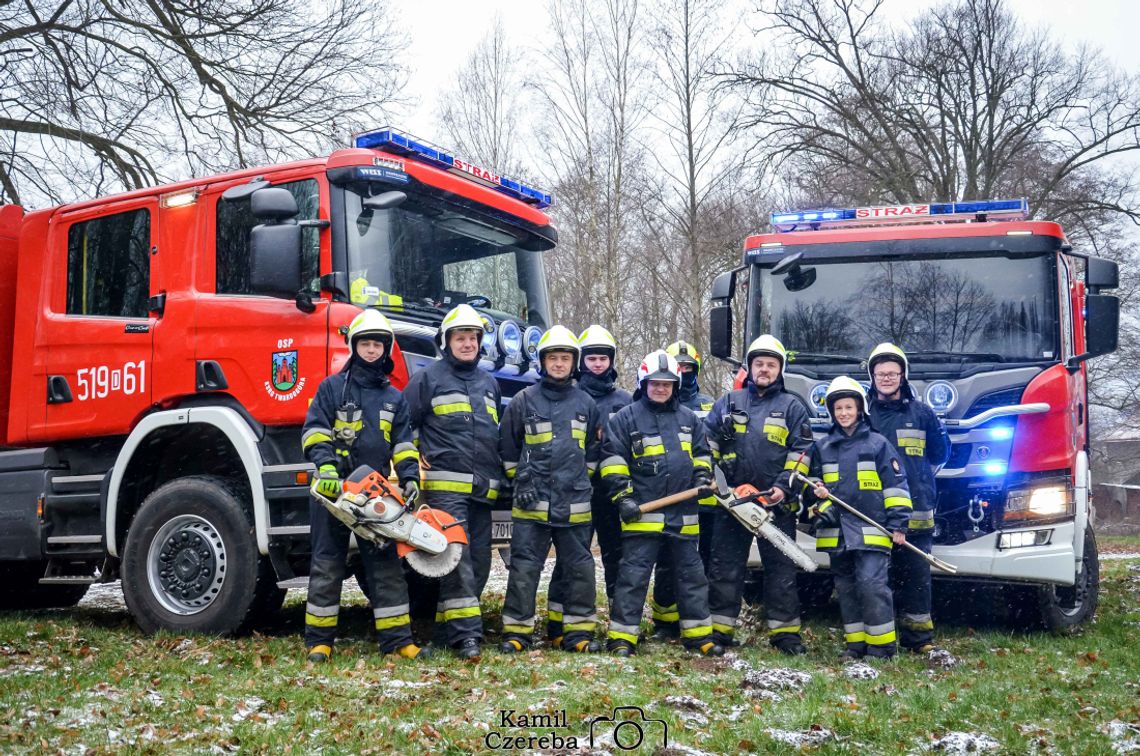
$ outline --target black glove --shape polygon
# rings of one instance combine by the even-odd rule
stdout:
[[[519,508],[525,510],[531,510],[536,507],[540,499],[538,492],[531,477],[529,469],[524,469],[518,472],[514,481],[513,504]]]
[[[620,518],[623,523],[630,523],[638,521],[641,517],[640,507],[634,499],[626,497],[619,500],[618,505],[618,513]]]
[[[714,430],[714,434],[717,441],[722,450],[727,446],[733,444],[736,438],[735,423],[730,413],[724,415],[719,426]]]
[[[694,473],[693,479],[695,487],[712,489],[713,475],[704,468],[697,468]]]
[[[811,526],[811,532],[814,534],[823,529],[832,529],[840,527],[840,508],[829,501],[827,501],[814,508],[814,514],[810,522]]]

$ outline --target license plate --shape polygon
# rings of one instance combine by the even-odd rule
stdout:
[[[511,520],[497,521],[492,522],[492,542],[509,542],[511,538],[513,524]]]

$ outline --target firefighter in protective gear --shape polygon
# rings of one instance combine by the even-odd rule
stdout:
[[[720,466],[730,485],[752,484],[761,491],[772,489],[768,497],[773,506],[774,524],[794,541],[798,502],[791,497],[790,475],[813,443],[809,412],[800,399],[785,390],[783,380],[786,351],[777,338],[765,334],[752,342],[746,354],[746,375],[743,387],[719,399],[705,422],[714,461]],[[802,642],[796,567],[790,559],[764,539],[754,537],[729,511],[718,507],[715,523],[716,543],[709,575],[709,599],[715,639],[723,645],[732,645],[740,609],[750,547],[755,538],[764,567],[763,598],[770,644],[789,656],[806,653]],[[800,472],[808,471],[805,463]]]
[[[469,542],[456,569],[441,579],[436,616],[436,639],[454,649],[465,659],[478,656],[483,633],[479,598],[490,572],[491,546],[491,503],[498,498],[503,472],[498,446],[498,425],[501,402],[500,388],[491,375],[478,367],[481,340],[484,332],[482,317],[470,306],[462,303],[444,315],[439,336],[444,358],[413,374],[404,392],[423,465],[423,493],[428,506],[442,509],[464,523]]]
[[[571,652],[593,652],[601,649],[594,636],[597,619],[594,559],[591,553],[591,478],[597,467],[600,447],[597,409],[591,397],[573,385],[579,359],[578,338],[566,327],[555,325],[540,338],[537,353],[542,379],[515,396],[505,412],[500,430],[500,449],[507,477],[513,480],[511,555],[507,590],[503,611],[503,653],[515,653],[530,648],[536,620],[536,592],[552,542],[557,556],[549,594],[559,597],[553,646]]]
[[[418,454],[415,448],[407,405],[402,394],[387,381],[393,366],[391,351],[394,331],[386,318],[376,310],[366,310],[355,317],[346,335],[352,351],[344,370],[321,381],[304,423],[302,443],[306,458],[318,467],[318,492],[334,500],[340,493],[340,481],[362,464],[384,471],[393,465],[406,496],[417,490],[419,478]],[[311,662],[324,662],[331,656],[337,628],[342,583],[345,577],[350,531],[315,500],[310,503],[311,561],[305,619],[305,640]],[[410,624],[408,590],[402,566],[392,543],[382,548],[366,540],[358,542],[381,651],[415,659],[429,654],[413,643]]]
[[[809,471],[822,480],[808,495],[820,500],[813,519],[817,550],[828,552],[841,610],[846,646],[842,656],[849,659],[867,657],[890,658],[896,653],[895,616],[888,575],[892,545],[903,543],[912,506],[905,471],[892,443],[871,428],[866,411],[864,388],[848,376],[835,377],[828,388],[824,399],[834,423],[827,436],[811,447]],[[891,531],[890,538],[826,499],[832,493]]]
[[[932,550],[936,499],[935,470],[949,459],[950,445],[946,430],[932,409],[918,400],[908,380],[908,361],[903,350],[893,344],[883,342],[873,350],[868,360],[868,372],[871,383],[868,412],[873,428],[893,443],[899,454],[906,474],[913,506],[908,525],[907,540],[928,554]],[[933,650],[933,621],[931,613],[931,576],[929,563],[908,549],[895,548],[891,560],[895,608],[899,615],[899,642],[902,647],[917,652]]]
[[[631,393],[615,386],[617,374],[615,367],[617,346],[614,337],[606,328],[596,324],[590,326],[579,335],[578,344],[580,351],[578,386],[596,402],[599,419],[599,432],[603,432],[610,417],[631,401]],[[592,525],[596,533],[603,566],[607,600],[612,601],[621,555],[621,529],[616,510],[611,503],[605,485],[596,471],[593,476],[593,491],[591,499],[591,511]],[[560,569],[556,564],[552,577],[548,598],[547,635],[552,641],[562,635],[563,598],[559,592],[563,582]]]
[[[637,648],[642,610],[654,564],[661,558],[672,562],[683,645],[704,655],[720,656],[725,650],[711,639],[712,630],[707,598],[707,581],[697,548],[699,529],[696,500],[692,499],[643,515],[638,505],[694,487],[709,485],[713,471],[701,423],[692,411],[680,406],[676,395],[681,376],[675,360],[662,350],[649,354],[638,368],[638,389],[631,404],[612,416],[604,435],[601,471],[622,522],[623,545],[619,574],[611,609],[608,648],[617,655],[628,656]]]
[[[699,378],[702,364],[699,352],[691,343],[681,340],[666,346],[665,351],[676,359],[681,373],[681,383],[678,397],[681,405],[693,411],[702,422],[713,407],[714,401],[712,397],[700,391]],[[677,608],[673,590],[672,565],[667,562],[659,562],[656,568],[651,606],[655,629],[653,637],[660,640],[678,637],[679,633]],[[699,552],[707,575],[711,560],[710,556],[713,532],[713,519],[717,506],[715,496],[709,495],[699,499]]]

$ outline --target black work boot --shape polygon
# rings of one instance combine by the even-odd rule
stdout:
[[[528,648],[527,644],[518,638],[511,637],[504,640],[500,645],[500,651],[505,654],[511,654],[523,652]]]
[[[771,644],[784,655],[793,656],[803,655],[808,652],[799,637],[790,637]]]
[[[620,657],[629,657],[633,655],[634,651],[634,646],[627,641],[621,640],[614,641],[610,641],[608,645],[608,650],[614,655]]]
[[[454,649],[455,653],[462,659],[477,659],[480,655],[480,642],[475,638],[468,638],[461,641]]]

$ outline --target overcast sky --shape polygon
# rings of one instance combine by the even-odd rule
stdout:
[[[389,6],[411,38],[410,58],[413,68],[409,91],[418,101],[396,125],[427,139],[442,141],[435,119],[436,93],[445,89],[477,42],[486,34],[497,12],[502,16],[509,40],[520,46],[520,55],[545,34],[547,25],[547,3],[541,0],[432,0],[394,0]],[[1101,48],[1109,59],[1128,71],[1140,73],[1140,45],[1136,39],[1140,28],[1140,3],[1115,0],[1010,0],[1011,4],[1028,24],[1044,24],[1063,31],[1070,43],[1086,42]],[[886,0],[884,8],[890,18],[905,22],[934,3],[927,0]]]

